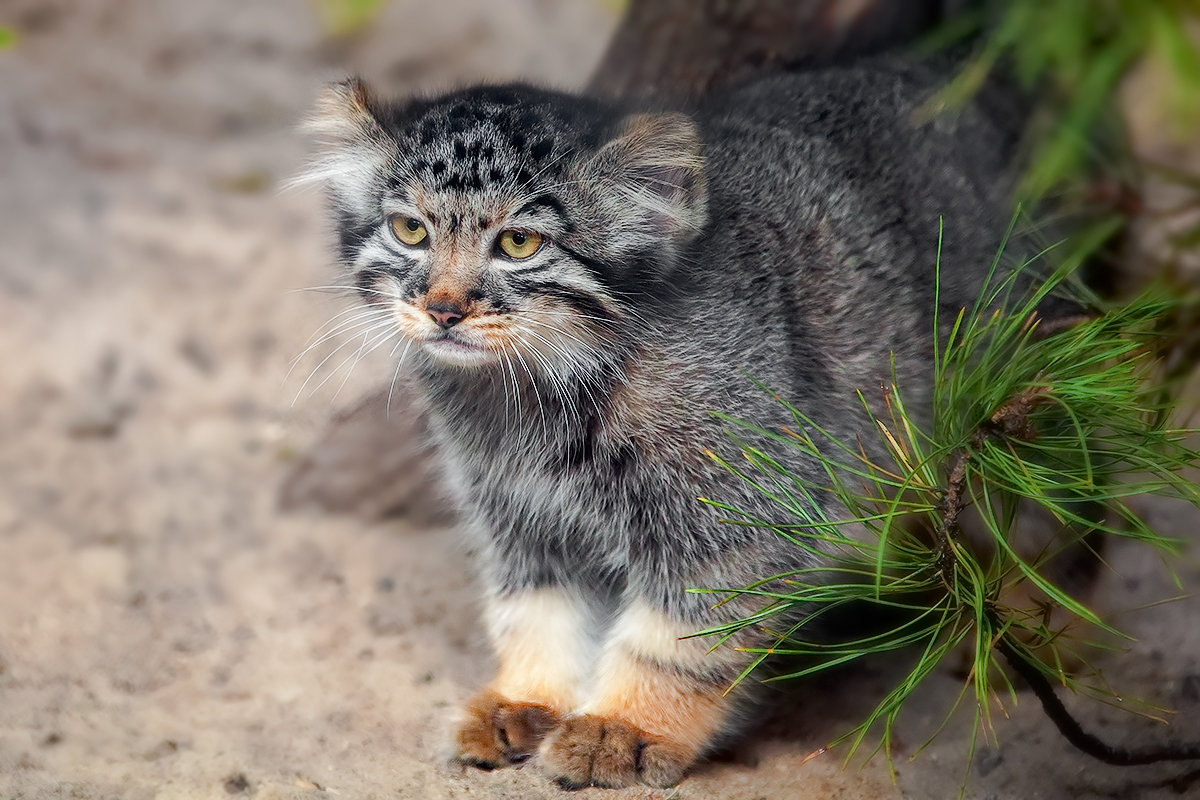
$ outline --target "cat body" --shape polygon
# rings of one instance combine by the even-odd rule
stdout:
[[[369,306],[396,319],[408,368],[426,402],[451,484],[474,534],[486,591],[487,624],[500,661],[499,673],[465,708],[454,739],[459,759],[491,768],[539,754],[542,769],[565,786],[675,783],[693,762],[736,729],[754,695],[749,683],[725,693],[750,656],[688,635],[755,610],[748,599],[713,608],[713,597],[688,588],[738,588],[770,575],[816,565],[817,557],[764,529],[725,524],[696,497],[713,498],[764,519],[778,518],[778,509],[707,454],[734,450],[713,410],[768,427],[792,422],[767,386],[840,440],[853,441],[871,424],[856,391],[878,404],[894,370],[910,407],[929,413],[939,221],[944,218],[940,299],[945,323],[974,301],[1008,226],[1015,136],[1001,104],[921,123],[916,113],[939,84],[934,71],[890,60],[762,79],[681,110],[635,109],[519,86],[470,89],[432,100],[379,104],[356,82],[331,88],[315,124],[335,145],[315,173],[329,185],[343,258]],[[780,454],[794,472],[820,482],[820,467]],[[737,643],[756,643],[750,630]]]

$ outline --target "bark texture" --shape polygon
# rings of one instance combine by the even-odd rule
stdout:
[[[590,85],[593,90],[611,95],[686,94],[701,92],[722,84],[746,79],[764,72],[794,66],[825,63],[865,55],[904,44],[933,29],[950,14],[959,12],[967,0],[632,0]]]

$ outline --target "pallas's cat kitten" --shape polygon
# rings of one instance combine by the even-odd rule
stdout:
[[[754,610],[744,601],[713,608],[713,596],[687,592],[690,587],[742,587],[760,578],[811,565],[815,557],[767,530],[724,524],[697,497],[712,497],[769,520],[779,515],[763,497],[712,463],[705,449],[727,449],[716,409],[767,426],[792,419],[747,376],[771,387],[844,442],[868,426],[856,389],[878,399],[894,363],[909,406],[928,405],[939,219],[944,217],[941,298],[944,320],[974,300],[1011,216],[1009,172],[1015,144],[1004,107],[980,104],[928,122],[915,113],[937,88],[939,75],[882,61],[760,80],[681,110],[622,107],[518,85],[469,89],[431,100],[377,101],[355,80],[328,89],[314,123],[329,147],[314,174],[329,187],[342,260],[365,302],[395,319],[409,369],[427,406],[452,485],[474,531],[486,590],[486,621],[500,670],[460,713],[454,739],[458,759],[490,769],[536,757],[542,771],[565,786],[669,785],[743,722],[754,696],[753,680],[726,692],[751,656],[687,635]],[[789,467],[818,481],[821,471],[792,457]]]

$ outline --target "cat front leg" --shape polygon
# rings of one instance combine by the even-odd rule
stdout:
[[[545,735],[582,699],[581,686],[590,668],[594,635],[590,617],[581,597],[558,585],[492,591],[486,605],[488,631],[499,662],[498,674],[463,707],[454,735],[455,759],[487,770],[526,761],[536,750]]]
[[[640,783],[661,788],[678,783],[687,769],[737,722],[738,710],[744,706],[745,689],[728,690],[751,657],[725,645],[710,653],[712,639],[686,638],[704,626],[700,621],[683,619],[640,599],[632,602],[619,616],[609,634],[589,696],[546,737],[538,755],[544,773],[567,789],[592,785],[616,788]]]

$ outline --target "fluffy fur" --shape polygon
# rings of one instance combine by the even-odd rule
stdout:
[[[412,373],[427,401],[452,483],[477,537],[501,675],[469,703],[455,734],[459,758],[488,768],[524,760],[541,741],[541,768],[565,786],[673,783],[716,742],[736,729],[753,691],[724,692],[747,661],[740,652],[682,636],[750,610],[743,602],[712,609],[708,596],[687,593],[688,587],[739,587],[767,575],[812,565],[813,556],[763,530],[723,524],[695,498],[714,497],[769,519],[778,512],[745,485],[713,465],[703,451],[729,449],[714,410],[766,425],[784,421],[780,408],[748,375],[788,398],[834,435],[852,441],[868,423],[855,391],[879,400],[893,361],[910,407],[928,405],[937,236],[944,216],[942,318],[973,301],[1009,221],[1014,137],[1002,103],[920,124],[914,113],[938,84],[938,76],[918,66],[881,62],[764,79],[683,109],[630,109],[519,85],[470,89],[431,100],[378,103],[356,82],[331,88],[313,124],[333,146],[314,171],[329,188],[343,262],[367,302],[395,316]],[[539,233],[545,240],[533,257],[513,261],[497,248],[505,229]],[[422,246],[404,246],[392,231],[391,219],[417,219],[429,233]],[[819,481],[819,468],[792,460],[790,469]],[[439,309],[458,318],[450,328],[432,318]]]

